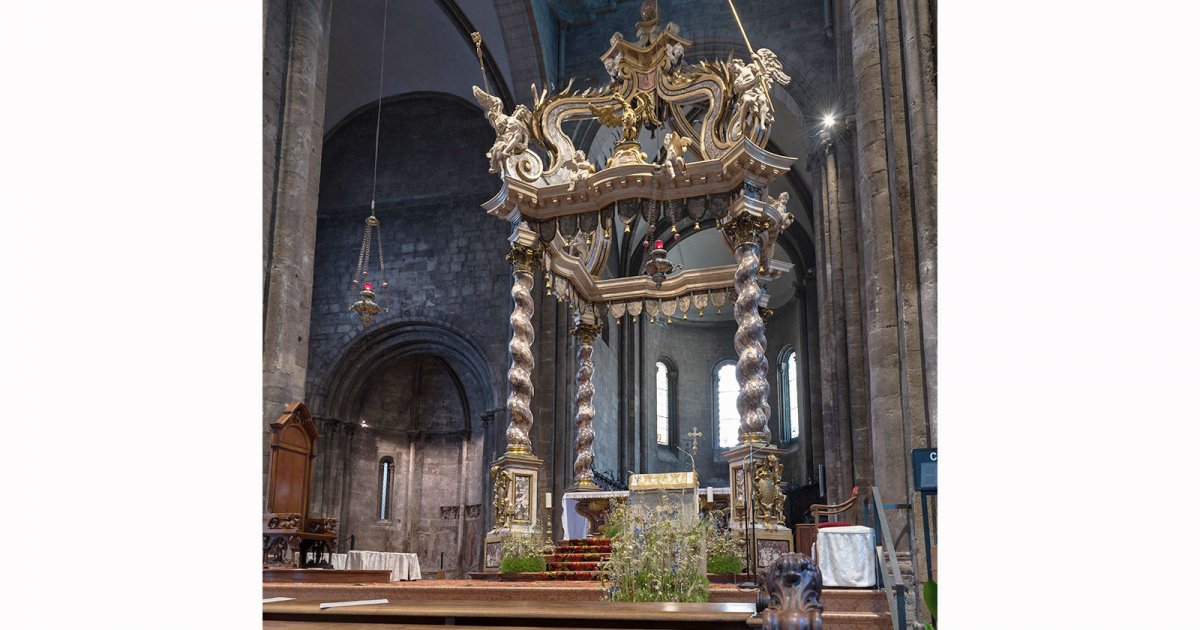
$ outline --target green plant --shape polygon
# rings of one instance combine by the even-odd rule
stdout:
[[[744,543],[742,539],[736,536],[731,529],[721,527],[719,523],[706,516],[704,520],[704,529],[706,540],[707,555],[710,560],[717,557],[728,557],[737,558],[740,565],[744,565]],[[709,573],[718,573],[710,569]]]
[[[742,559],[736,556],[718,555],[709,554],[707,561],[707,572],[714,574],[728,574],[737,573],[742,570]]]
[[[652,508],[631,509],[623,504],[614,507],[607,520],[618,533],[613,539],[611,556],[600,565],[608,599],[623,601],[688,602],[708,602],[710,585],[705,570],[705,523],[686,524],[678,507],[663,502]]]
[[[937,617],[937,583],[932,580],[923,584],[922,590],[922,594],[924,602],[929,611],[934,623],[928,623],[924,624],[927,630],[935,630]]]
[[[545,572],[547,568],[546,560],[542,555],[542,543],[534,535],[513,533],[504,537],[501,542],[501,560],[500,571],[504,573]]]
[[[620,527],[614,523],[609,523],[604,526],[602,530],[603,537],[611,539],[619,536],[621,531]]]
[[[511,556],[502,558],[500,566],[500,573],[546,572],[547,564],[544,557],[538,556]]]

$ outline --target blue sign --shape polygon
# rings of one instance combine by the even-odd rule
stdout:
[[[912,449],[912,459],[915,490],[922,491],[937,491],[937,448],[926,448],[924,449]]]

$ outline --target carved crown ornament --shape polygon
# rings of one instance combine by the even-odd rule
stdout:
[[[505,114],[502,100],[475,86],[473,91],[497,137],[487,154],[490,172],[501,175],[501,190],[482,206],[488,213],[512,222],[512,247],[541,251],[547,291],[579,312],[658,316],[704,314],[706,307],[721,308],[734,279],[733,251],[739,244],[752,243],[761,249],[760,279],[765,282],[791,269],[791,263],[770,260],[776,238],[792,221],[785,193],[774,199],[765,193],[770,182],[789,170],[796,159],[765,150],[775,116],[770,87],[791,82],[776,54],[761,47],[745,59],[684,61],[692,42],[681,36],[674,22],[661,29],[653,1],[643,7],[634,42],[615,32],[600,59],[610,80],[607,85],[573,91],[574,79],[555,94],[532,86],[532,108],[520,104]],[[619,234],[631,239],[643,234],[643,248],[661,250],[657,239],[702,229],[703,223],[719,226],[732,264],[700,269],[668,269],[660,263],[640,276],[600,279]],[[603,164],[593,164],[585,150],[575,146],[564,124],[590,119],[613,129],[614,143]],[[536,266],[521,253],[521,267]],[[670,232],[655,233],[665,223]]]

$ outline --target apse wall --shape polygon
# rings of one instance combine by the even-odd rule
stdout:
[[[379,316],[373,328],[394,320],[423,319],[447,323],[484,351],[496,400],[503,400],[507,359],[510,271],[504,257],[508,249],[508,224],[485,214],[479,205],[495,194],[500,181],[488,173],[485,154],[495,137],[480,109],[453,95],[421,93],[384,101],[381,120],[376,213],[380,220],[389,288],[380,294],[381,305],[390,309]],[[355,298],[351,290],[365,219],[370,211],[375,111],[369,107],[335,128],[325,142],[317,233],[309,362],[309,395],[321,397],[333,384],[324,381],[343,352],[364,330],[348,306]]]
[[[714,411],[714,369],[721,361],[738,359],[733,343],[737,324],[731,320],[689,321],[685,324],[677,320],[669,325],[648,323],[643,356],[645,377],[641,435],[646,472],[664,472],[690,469],[691,460],[676,449],[656,444],[656,408],[655,365],[660,357],[668,357],[677,369],[677,444],[690,452],[691,440],[686,436],[695,426],[702,434],[695,459],[701,486],[728,487],[728,464],[716,446],[718,437]],[[802,333],[798,300],[790,300],[767,320],[766,331],[771,413],[768,423],[776,445],[780,442],[780,398],[779,355],[788,347],[799,347]],[[782,458],[785,469],[785,481],[802,485],[807,477],[806,444],[785,445],[790,452]]]
[[[380,141],[376,206],[390,287],[379,296],[386,309],[366,331],[349,306],[354,297],[351,286],[371,197],[376,109],[368,106],[333,128],[324,143],[314,271],[307,396],[319,417],[348,427],[345,447],[330,455],[339,457],[345,472],[327,478],[341,487],[316,489],[341,518],[340,534],[344,541],[353,533],[357,549],[402,550],[419,554],[423,572],[437,571],[443,551],[448,574],[454,577],[477,566],[486,515],[481,505],[489,484],[483,474],[485,432],[479,417],[487,408],[463,409],[458,391],[445,382],[425,384],[427,400],[412,401],[412,368],[379,368],[366,380],[356,404],[333,409],[326,398],[343,383],[335,382],[336,369],[366,332],[382,330],[394,322],[429,321],[460,336],[482,351],[489,395],[468,394],[472,400],[504,401],[507,358],[510,270],[506,261],[508,224],[485,214],[479,205],[496,193],[500,180],[487,172],[486,152],[495,136],[479,108],[452,95],[423,93],[385,99],[380,116]],[[392,519],[379,521],[379,461],[390,456],[394,462]],[[463,428],[473,428],[466,443],[466,476],[462,471]],[[374,259],[371,274],[376,278],[378,261]]]
[[[417,553],[423,570],[430,571],[444,565],[452,576],[467,572],[474,565],[482,527],[481,512],[483,482],[480,463],[483,435],[476,430],[464,444],[465,431],[470,419],[455,376],[446,364],[434,356],[406,357],[379,368],[362,396],[355,422],[358,426],[348,455],[349,493],[341,508],[341,536],[355,536],[355,549]],[[385,460],[392,465],[386,480],[381,471]],[[383,502],[387,502],[387,514],[380,511]]]

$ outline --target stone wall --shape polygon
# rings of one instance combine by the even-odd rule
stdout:
[[[408,319],[436,320],[460,331],[485,354],[494,399],[503,400],[507,359],[510,272],[506,261],[508,226],[504,221],[486,215],[479,206],[496,192],[498,180],[487,172],[485,154],[495,136],[478,108],[450,95],[421,94],[385,101],[382,116],[376,213],[380,221],[390,288],[380,293],[381,305],[389,309],[371,327]],[[333,129],[326,144],[317,240],[311,332],[309,394],[318,399],[336,384],[327,382],[337,361],[364,331],[356,316],[347,309],[355,297],[350,283],[355,270],[365,220],[370,211],[375,111],[365,110]],[[371,275],[377,274],[374,260]]]
[[[478,107],[444,94],[414,94],[385,100],[381,116],[376,212],[381,224],[389,288],[380,292],[376,258],[369,269],[386,312],[366,330],[348,307],[355,297],[351,289],[365,219],[370,213],[376,111],[372,106],[356,112],[333,128],[325,141],[315,255],[307,395],[317,414],[354,429],[350,439],[330,437],[333,448],[327,476],[318,475],[316,495],[324,502],[321,509],[341,515],[343,540],[355,534],[357,549],[408,551],[419,554],[423,572],[432,574],[443,561],[451,578],[477,567],[485,518],[484,434],[479,416],[503,399],[507,364],[509,267],[504,258],[508,226],[504,221],[485,215],[479,204],[494,194],[499,180],[487,173],[484,155],[494,136]],[[392,519],[379,522],[379,461],[389,455],[395,461]],[[419,322],[454,340],[452,344],[421,340],[391,349],[372,349]]]

